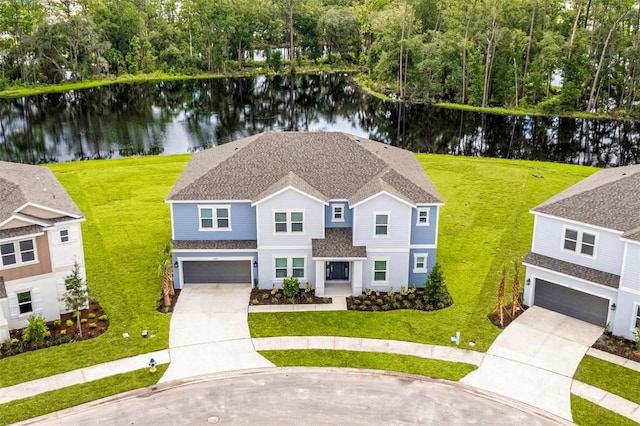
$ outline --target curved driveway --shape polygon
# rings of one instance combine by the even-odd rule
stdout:
[[[87,404],[33,420],[42,425],[81,424],[161,424],[290,425],[299,424],[348,425],[459,424],[516,424],[537,425],[570,424],[544,412],[510,400],[476,390],[461,384],[435,380],[413,375],[356,369],[270,368],[259,370],[221,374],[188,381],[176,381]]]

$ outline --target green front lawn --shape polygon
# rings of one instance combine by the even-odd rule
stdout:
[[[573,422],[581,426],[601,426],[605,425],[628,426],[638,425],[634,421],[602,407],[589,401],[572,394],[571,397],[571,407]]]
[[[111,321],[108,331],[98,338],[25,353],[0,360],[0,387],[6,386],[133,355],[168,348],[169,316],[155,311],[156,303],[160,296],[161,280],[156,274],[162,251],[171,234],[169,209],[164,200],[188,159],[189,155],[181,155],[65,163],[50,166],[86,217],[82,227],[89,290],[102,306]],[[140,332],[145,329],[156,337],[143,339]],[[132,337],[122,338],[125,331]]]
[[[522,258],[530,248],[534,220],[529,210],[553,195],[597,171],[593,168],[571,165],[526,161],[416,154],[446,203],[440,215],[438,246],[438,260],[442,265],[448,288],[454,302],[453,307],[433,312],[400,311],[369,313],[351,311],[341,312],[255,313],[248,315],[252,337],[262,337],[284,335],[339,335],[402,340],[451,346],[450,337],[460,330],[463,348],[486,351],[500,331],[488,321],[487,316],[497,306],[497,291],[503,266],[508,266],[507,290],[505,300],[509,301],[513,272],[513,261]],[[524,268],[520,267],[521,290],[524,285]],[[467,346],[470,341],[476,342],[474,347]]]
[[[4,425],[44,415],[88,402],[155,384],[162,376],[168,367],[168,363],[157,367],[156,374],[150,374],[147,368],[142,369],[109,377],[84,384],[71,386],[57,390],[51,391],[32,397],[7,403],[0,406],[1,410],[0,424]]]
[[[394,371],[425,376],[435,378],[457,381],[477,368],[474,365],[422,358],[414,356],[368,352],[337,350],[293,350],[277,351],[259,351],[263,356],[279,367],[290,366],[331,367],[360,368]]]
[[[590,356],[585,356],[579,366],[574,376],[574,379],[593,386],[610,392],[635,403],[640,405],[640,372],[615,364]]]

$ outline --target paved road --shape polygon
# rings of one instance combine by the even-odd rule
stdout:
[[[569,424],[563,420],[514,401],[472,389],[462,384],[428,379],[419,376],[354,369],[271,368],[247,372],[225,373],[188,381],[176,381],[87,404],[30,421],[23,424],[54,425],[80,424],[85,425],[180,424],[273,425],[311,424],[324,425],[366,425],[379,424],[392,425],[415,424],[428,425],[449,424],[517,424],[536,425]]]

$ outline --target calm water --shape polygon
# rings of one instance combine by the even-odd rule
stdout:
[[[285,130],[344,131],[421,152],[447,153],[461,155],[532,159],[599,166],[640,163],[640,124],[636,122],[572,119],[549,117],[519,117],[465,112],[422,105],[402,105],[382,101],[358,92],[345,75],[311,75],[313,76],[236,78],[154,83],[122,84],[71,92],[12,99],[0,99],[0,160],[34,163],[141,155],[168,154],[191,152],[268,130]]]

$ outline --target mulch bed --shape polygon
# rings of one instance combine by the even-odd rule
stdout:
[[[409,309],[425,311],[432,311],[447,308],[453,304],[451,297],[448,294],[442,298],[442,301],[437,303],[427,303],[424,299],[424,289],[416,288],[417,289],[408,290],[402,293],[395,292],[391,293],[384,291],[370,291],[370,294],[364,293],[358,296],[352,296],[347,298],[347,308],[350,310],[356,310],[365,312],[388,311],[400,309]]]
[[[613,335],[609,332],[602,335],[591,347],[610,353],[638,362],[640,362],[640,350],[636,350],[635,346],[635,342],[625,339],[621,337]]]
[[[311,291],[301,290],[297,296],[293,298],[289,298],[285,296],[281,289],[257,289],[253,288],[251,292],[249,303],[251,305],[277,305],[300,304],[325,304],[333,302],[331,298],[321,297],[316,296],[312,289]]]
[[[511,313],[512,305],[510,304],[503,307],[503,326],[500,325],[500,320],[498,310],[495,311],[488,315],[488,318],[493,325],[502,329],[506,327],[519,316],[528,309],[528,306],[521,305],[516,307],[516,315],[512,317]]]
[[[0,358],[49,347],[71,342],[91,339],[97,337],[106,332],[109,326],[109,319],[98,319],[106,314],[97,301],[91,300],[88,309],[81,310],[81,319],[87,319],[81,325],[82,337],[78,333],[77,320],[73,318],[73,313],[65,313],[60,316],[60,325],[56,326],[53,321],[45,323],[51,335],[44,340],[41,347],[34,348],[29,342],[23,342],[22,337],[23,329],[19,329],[11,330],[9,341],[3,342],[0,351]],[[67,320],[72,320],[72,325],[67,325]],[[12,339],[17,339],[18,342],[11,343]],[[90,324],[95,324],[94,328]]]
[[[162,294],[161,294],[157,304],[157,311],[161,313],[172,313],[178,300],[181,290],[179,289],[174,289],[175,294],[173,296],[169,296],[171,302],[169,306],[164,306],[164,299]]]

